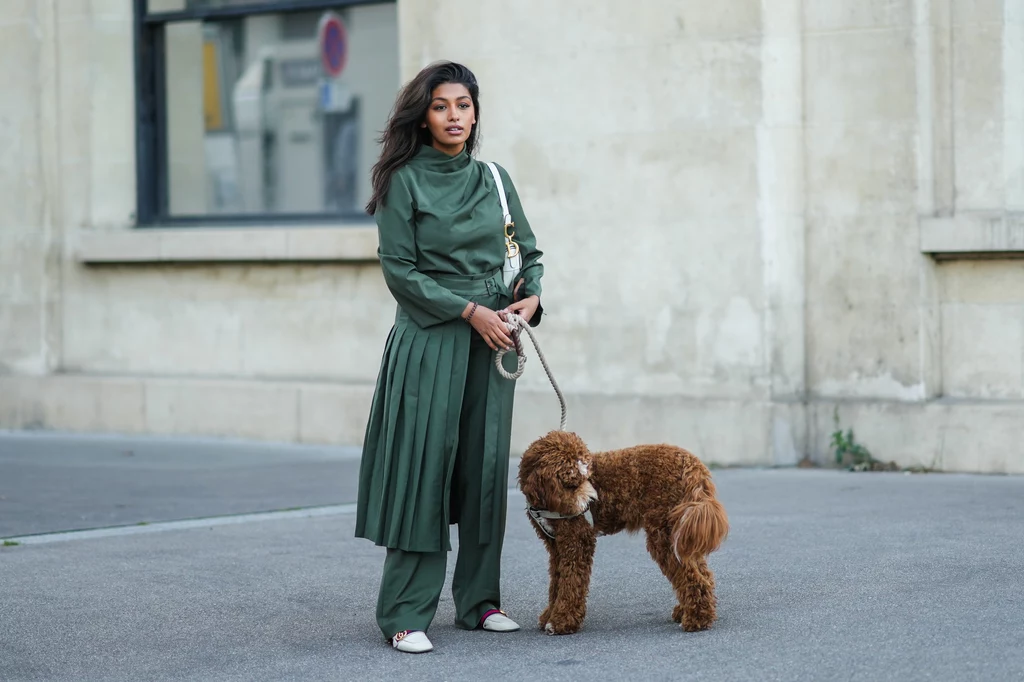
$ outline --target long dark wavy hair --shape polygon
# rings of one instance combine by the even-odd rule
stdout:
[[[379,141],[382,145],[380,158],[373,167],[371,175],[373,192],[365,210],[371,215],[382,205],[388,191],[393,174],[415,156],[421,146],[433,142],[429,130],[422,127],[434,90],[441,85],[449,83],[463,84],[469,92],[474,106],[476,123],[472,128],[465,145],[467,153],[472,154],[479,135],[480,120],[479,88],[475,75],[464,65],[448,61],[433,63],[421,71],[400,91],[385,130]]]

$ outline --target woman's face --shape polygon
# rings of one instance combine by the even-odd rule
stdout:
[[[445,83],[433,89],[431,102],[428,107],[426,118],[422,126],[428,129],[433,139],[432,146],[443,152],[454,156],[462,151],[476,121],[475,110],[471,96],[465,85],[454,83]]]

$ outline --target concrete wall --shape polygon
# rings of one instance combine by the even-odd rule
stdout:
[[[462,59],[482,83],[483,157],[508,167],[547,252],[545,351],[570,402],[570,426],[599,448],[656,440],[674,440],[719,463],[792,464],[806,455],[825,462],[834,412],[880,459],[953,470],[1024,472],[1016,431],[1024,416],[1024,230],[1024,16],[1014,0],[845,0],[709,3],[652,0],[641,7],[615,2],[508,3],[436,0],[399,3],[401,80],[437,58]],[[3,75],[0,115],[13,152],[0,159],[0,197],[18,198],[0,202],[0,322],[0,427],[188,433],[358,444],[393,307],[373,260],[372,230],[133,231],[132,51],[128,0],[67,3],[74,11],[56,16],[48,0],[7,6],[0,15],[0,61],[30,65]],[[515,448],[557,424],[557,405],[535,358],[518,391]]]
[[[684,12],[676,2],[649,2],[643,11],[624,3],[604,3],[604,12],[585,12],[585,3],[527,3],[510,13],[502,3],[482,3],[470,13],[458,2],[402,3],[403,74],[412,75],[424,64],[444,56],[471,64],[482,85],[483,156],[505,164],[525,198],[531,219],[543,236],[549,273],[546,277],[546,351],[563,387],[574,397],[571,421],[597,447],[650,438],[704,444],[707,457],[733,461],[770,458],[767,425],[771,409],[773,366],[785,392],[799,385],[799,364],[774,355],[789,330],[766,330],[766,280],[772,277],[762,258],[767,239],[784,251],[795,247],[784,236],[787,207],[775,203],[769,216],[758,211],[772,181],[758,173],[763,148],[778,143],[776,163],[788,164],[797,150],[764,126],[761,78],[761,2],[740,2],[723,9],[692,7]],[[549,404],[535,411],[532,397],[520,401],[520,415],[530,415],[528,434],[553,425]],[[536,371],[523,383],[530,393],[547,398],[545,375]],[[750,422],[750,428],[733,430],[736,419]],[[457,25],[440,28],[456,15]],[[457,38],[475,33],[472,42]]]
[[[14,2],[5,4],[0,14],[0,62],[8,66],[0,71],[0,159],[0,359],[0,374],[45,375],[58,362],[61,317],[60,250],[63,219],[62,193],[74,189],[63,181],[64,170],[61,166],[61,130],[57,110],[56,91],[60,86],[56,74],[63,61],[54,46],[58,27],[51,3]],[[85,159],[78,157],[79,167]]]

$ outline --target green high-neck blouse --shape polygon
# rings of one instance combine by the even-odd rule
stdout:
[[[467,299],[452,293],[433,280],[431,276],[478,275],[500,269],[505,261],[504,225],[496,186],[486,163],[474,159],[464,150],[454,157],[424,144],[410,161],[393,174],[388,194],[375,213],[379,236],[378,253],[386,283],[399,304],[416,324],[424,328],[459,318],[468,304]],[[540,295],[543,266],[538,260],[542,256],[514,185],[507,172],[499,166],[510,212],[515,224],[515,238],[523,255],[521,296]],[[536,325],[541,314],[539,309],[531,324]]]

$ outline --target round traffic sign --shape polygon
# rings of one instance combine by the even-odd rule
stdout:
[[[319,28],[319,39],[322,64],[325,72],[330,76],[336,78],[342,73],[346,65],[348,56],[348,44],[347,33],[344,23],[338,15],[333,13],[327,13],[321,21]]]

